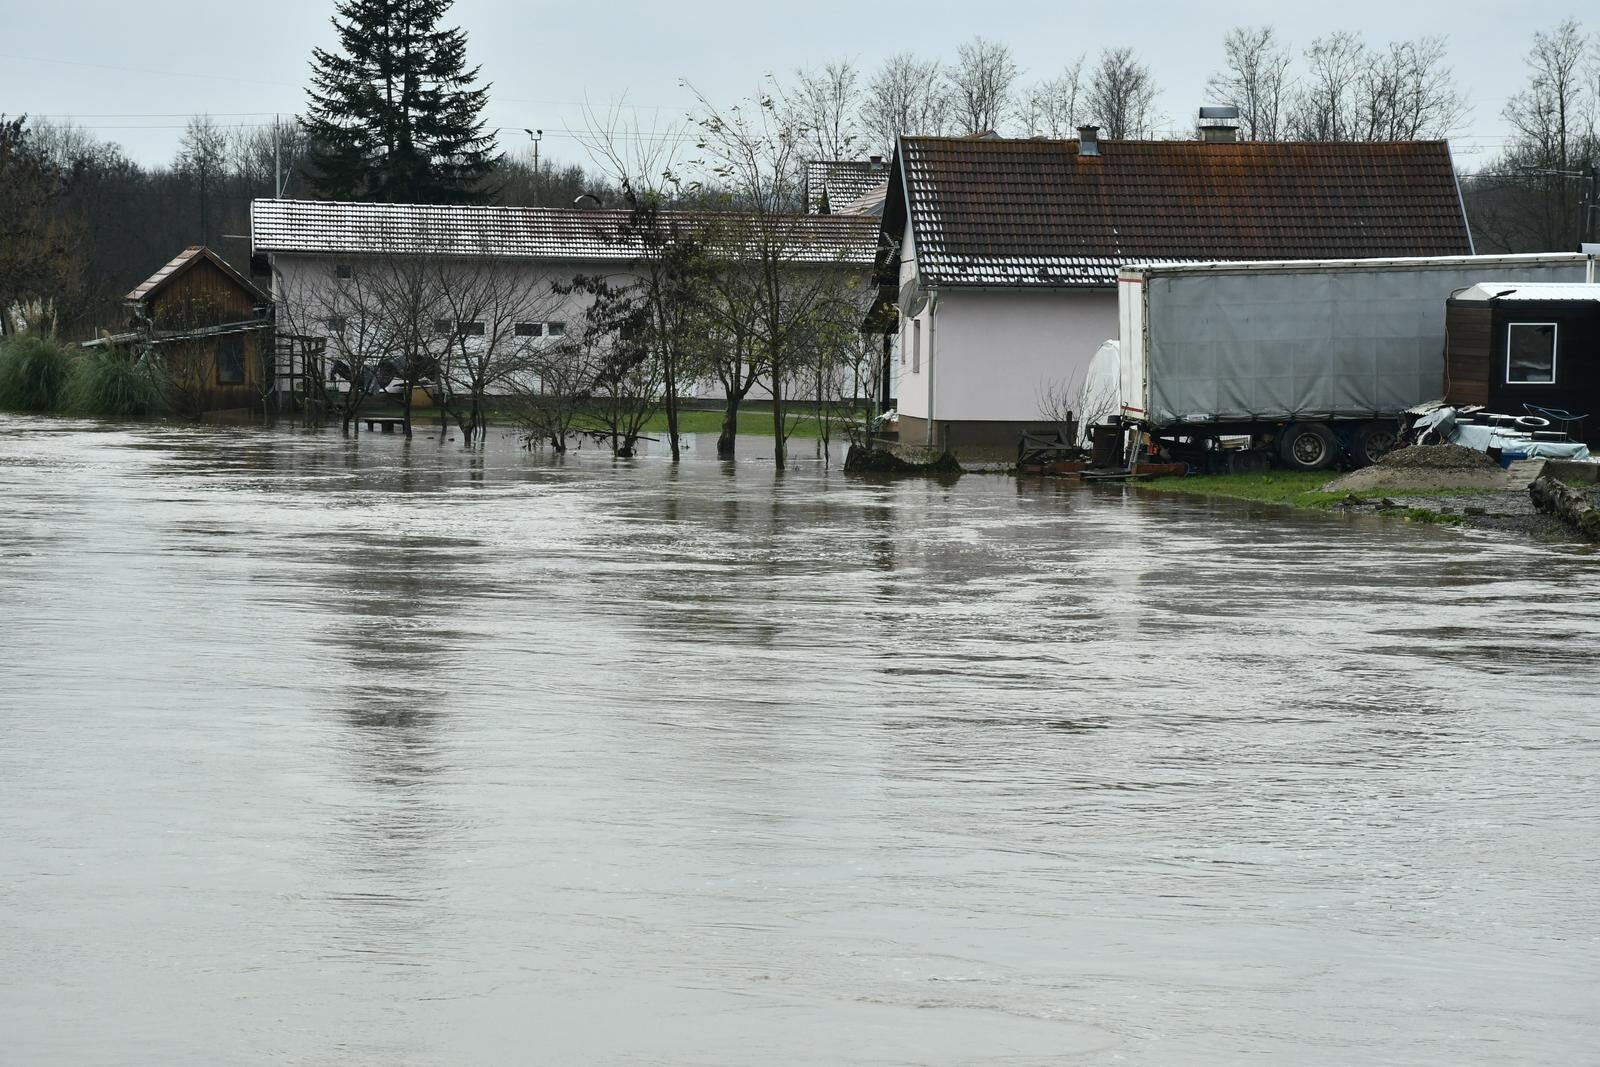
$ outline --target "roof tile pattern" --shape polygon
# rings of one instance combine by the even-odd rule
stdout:
[[[862,161],[832,160],[808,161],[804,168],[808,210],[815,212],[826,202],[831,213],[839,213],[843,207],[862,198],[888,177],[889,163],[881,159]]]
[[[1100,141],[1100,155],[1080,156],[1076,140],[1023,140],[903,137],[885,214],[886,245],[897,245],[908,204],[925,285],[1114,286],[1119,266],[1142,262],[1462,255],[1472,252],[1447,143],[1209,143],[1197,141]]]
[[[280,200],[255,200],[251,207],[251,236],[255,252],[364,256],[375,255],[440,255],[562,262],[633,262],[643,257],[643,243],[628,231],[628,211],[438,205],[412,205]],[[796,262],[864,266],[873,263],[878,220],[864,216],[793,216],[763,223],[762,239],[776,244],[781,254]],[[713,241],[718,233],[737,233],[743,215],[666,211],[662,217],[699,230]]]

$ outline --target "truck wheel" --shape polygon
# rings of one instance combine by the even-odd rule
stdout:
[[[1280,460],[1291,469],[1307,471],[1323,470],[1331,466],[1340,454],[1340,447],[1334,433],[1324,423],[1292,423],[1279,435],[1278,450]]]
[[[1394,449],[1399,440],[1396,423],[1382,421],[1375,421],[1363,424],[1357,430],[1354,437],[1353,459],[1358,467],[1365,467],[1377,462],[1382,456]]]

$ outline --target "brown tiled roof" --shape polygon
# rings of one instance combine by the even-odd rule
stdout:
[[[190,246],[124,297],[126,302],[141,302],[153,295],[179,275],[201,260],[208,260],[221,270],[260,303],[268,303],[269,298],[217,254],[205,246]]]
[[[261,199],[251,204],[251,232],[254,251],[319,255],[363,255],[422,254],[558,261],[636,261],[644,253],[639,239],[628,234],[629,214],[626,210],[387,204]],[[792,216],[780,217],[766,233],[796,262],[843,264],[867,267],[873,263],[878,220],[865,216]],[[727,223],[736,231],[742,215],[666,211],[663,216],[714,235]]]
[[[879,282],[894,282],[900,241],[909,208],[924,285],[1111,286],[1122,265],[1153,261],[1266,260],[1461,255],[1472,251],[1448,146],[1442,141],[1390,143],[1210,143],[1198,141],[1100,141],[1100,155],[1079,155],[1078,141],[905,137],[900,142],[884,215],[885,250],[879,262]]]

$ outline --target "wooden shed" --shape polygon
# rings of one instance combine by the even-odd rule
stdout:
[[[110,341],[139,343],[155,349],[172,379],[179,408],[194,414],[221,410],[259,407],[273,386],[271,299],[208,247],[190,246],[126,296],[134,330]]]
[[[1569,431],[1591,442],[1600,439],[1600,284],[1486,282],[1458,292],[1446,302],[1446,402],[1456,405],[1482,405],[1495,412],[1518,415],[1557,412],[1575,416]]]

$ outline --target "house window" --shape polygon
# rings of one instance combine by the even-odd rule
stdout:
[[[913,320],[912,362],[912,373],[920,373],[922,348],[922,325],[920,320]]]
[[[467,337],[481,337],[485,335],[485,323],[481,321],[463,321],[457,323],[460,336]]]
[[[432,328],[436,335],[447,336],[452,334],[452,320],[442,318],[433,320]]]
[[[348,280],[353,278],[354,274],[352,265],[347,264],[337,264],[335,267],[335,275],[338,280]]]
[[[560,337],[565,335],[565,323],[558,321],[545,323],[546,335],[552,337]]]
[[[1556,382],[1557,327],[1556,323],[1514,323],[1508,325],[1506,352],[1506,383],[1511,384],[1550,384]]]
[[[238,335],[220,338],[216,359],[216,379],[218,385],[243,384],[245,380],[245,360],[244,339]]]
[[[514,324],[515,337],[539,337],[543,335],[543,323],[537,322],[518,322]]]
[[[328,317],[325,321],[328,330],[334,334],[343,334],[347,327],[347,321],[346,317],[337,315]]]

